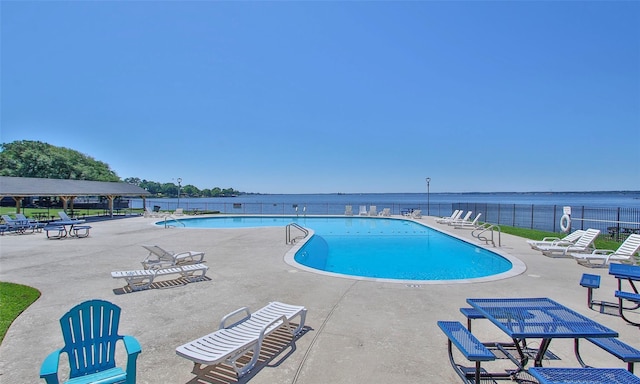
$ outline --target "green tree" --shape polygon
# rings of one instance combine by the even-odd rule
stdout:
[[[138,186],[140,186],[142,182],[143,181],[139,178],[135,177],[124,178],[124,182]]]
[[[55,146],[38,141],[25,141],[0,144],[0,176],[6,176],[81,180],[104,181],[121,181],[116,173],[105,163],[71,149]]]
[[[201,193],[200,194],[200,190],[196,187],[190,184],[188,185],[182,186],[180,193],[184,196],[195,197],[199,197]]]

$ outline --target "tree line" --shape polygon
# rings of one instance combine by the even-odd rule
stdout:
[[[173,183],[162,183],[136,178],[124,178],[124,182],[136,185],[146,190],[154,196],[163,197],[177,197],[179,192],[181,197],[183,196],[190,197],[227,197],[236,196],[244,193],[231,188],[222,189],[218,187],[210,189],[200,189],[190,184],[180,186]]]
[[[137,185],[145,189],[154,196],[167,197],[187,196],[192,197],[224,197],[245,194],[232,188],[222,189],[218,187],[201,190],[191,184],[180,186],[173,183],[163,183],[132,177],[123,180],[111,169],[109,165],[72,149],[61,147],[38,141],[23,140],[0,144],[0,176],[43,178],[116,182],[125,182]]]

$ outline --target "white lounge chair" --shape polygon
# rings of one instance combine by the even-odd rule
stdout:
[[[214,332],[176,348],[176,354],[194,362],[194,365],[215,365],[225,362],[233,366],[238,377],[242,376],[254,367],[259,357],[262,344],[266,337],[281,327],[285,327],[294,337],[301,332],[304,326],[307,311],[304,307],[291,305],[278,302],[273,302],[253,313],[246,307],[241,308],[223,317],[218,330]],[[241,367],[237,364],[237,360],[251,351],[251,359],[248,363]],[[295,317],[299,317],[299,324],[295,326],[289,322]],[[244,313],[243,318],[230,324],[226,323]]]
[[[157,214],[150,209],[149,207],[145,207],[144,212],[144,217],[157,217]]]
[[[390,208],[383,208],[383,210],[377,215],[384,217],[391,217]]]
[[[190,282],[201,280],[205,277],[208,268],[209,267],[203,264],[190,264],[186,265],[179,265],[167,268],[119,271],[115,271],[111,273],[112,277],[125,279],[129,288],[133,291],[143,290],[149,288],[156,278],[162,276],[173,275],[175,274],[187,279]]]
[[[469,221],[471,216],[473,212],[468,210],[464,217],[460,218],[447,222],[448,225],[453,226],[460,223],[467,222]]]
[[[163,212],[159,211],[160,206],[157,206],[158,210],[152,210],[152,209],[148,207],[145,207],[144,217],[153,217],[151,218],[163,217],[167,216],[171,213],[167,212]]]
[[[454,210],[451,216],[445,217],[437,218],[434,220],[438,223],[446,223],[450,221],[458,219],[461,215],[462,214],[462,210]]]
[[[367,216],[368,212],[367,211],[366,205],[360,205],[359,210],[359,215],[362,216]]]
[[[475,228],[478,226],[478,222],[480,217],[483,213],[478,213],[474,219],[473,221],[461,221],[456,223],[454,227],[458,229],[463,228]]]
[[[353,212],[352,207],[351,205],[346,205],[345,208],[345,215],[348,216],[353,216]]]
[[[410,217],[414,219],[417,219],[422,218],[421,210],[419,209],[415,209],[410,213]]]
[[[184,209],[182,208],[176,208],[176,209],[173,213],[174,216],[183,216],[184,214]]]
[[[377,211],[377,207],[375,205],[371,205],[369,210],[368,213],[369,216],[376,216],[378,215]]]
[[[199,251],[190,251],[176,252],[168,251],[156,245],[142,245],[142,247],[149,251],[149,255],[141,262],[145,270],[146,269],[156,269],[185,264],[194,264],[203,262],[204,254],[206,253]]]
[[[579,264],[590,267],[604,267],[608,266],[610,262],[614,261],[624,263],[635,264],[634,255],[640,251],[640,234],[631,234],[620,246],[617,250],[593,250],[592,253],[585,254],[577,253],[572,253],[571,255]]]
[[[545,237],[541,240],[527,240],[527,242],[531,247],[533,249],[537,249],[541,246],[569,245],[573,244],[584,234],[585,230],[577,230],[573,232],[562,238],[556,237]]]
[[[593,249],[593,244],[595,240],[600,233],[600,230],[594,229],[589,229],[573,244],[566,245],[542,246],[538,248],[545,256],[554,257],[571,257],[572,253],[590,253]]]

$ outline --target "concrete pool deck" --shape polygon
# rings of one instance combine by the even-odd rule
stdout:
[[[216,330],[222,316],[242,306],[257,309],[274,300],[307,307],[307,331],[295,341],[294,348],[285,344],[280,354],[265,354],[272,359],[260,364],[239,382],[264,383],[456,383],[461,382],[450,366],[446,351],[446,338],[436,325],[437,320],[465,321],[459,311],[468,297],[549,297],[619,332],[621,340],[640,348],[640,331],[618,317],[589,310],[586,305],[586,291],[578,283],[583,272],[603,275],[601,288],[595,292],[595,298],[612,301],[617,281],[604,269],[590,269],[580,266],[572,259],[553,259],[529,248],[524,239],[503,234],[499,250],[521,260],[528,267],[522,274],[502,280],[468,284],[413,284],[381,282],[331,277],[299,270],[284,262],[284,256],[292,246],[285,244],[284,228],[228,229],[166,229],[151,224],[159,219],[135,217],[93,223],[90,238],[47,240],[44,234],[0,236],[0,281],[29,285],[40,290],[43,295],[15,320],[0,347],[0,383],[39,383],[39,368],[45,357],[63,344],[58,319],[72,307],[85,300],[102,298],[122,307],[120,334],[135,335],[143,348],[138,360],[137,383],[220,383],[237,382],[217,369],[194,374],[192,362],[176,355],[175,347]],[[147,254],[141,244],[157,244],[167,249],[204,251],[210,280],[122,294],[123,280],[110,278],[110,271],[137,269]],[[582,343],[583,358],[594,366],[626,368],[626,364],[589,343]],[[545,362],[545,366],[577,366],[572,340],[554,340],[549,349],[562,359]],[[506,335],[486,321],[476,320],[473,332],[482,340],[503,340]],[[419,221],[482,246],[467,229],[454,229],[426,217]]]

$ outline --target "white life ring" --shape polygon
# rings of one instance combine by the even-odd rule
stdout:
[[[571,220],[570,215],[566,214],[565,214],[561,217],[560,222],[560,227],[562,231],[562,232],[566,233],[570,231],[571,225]]]

